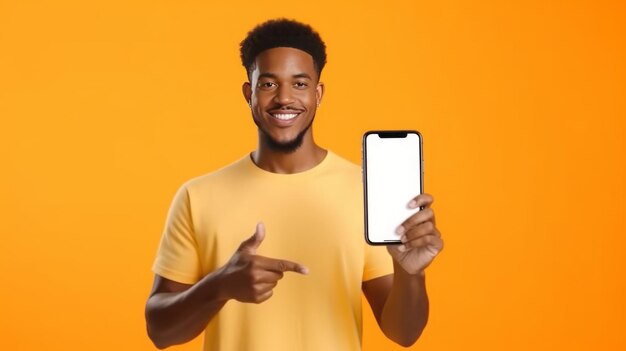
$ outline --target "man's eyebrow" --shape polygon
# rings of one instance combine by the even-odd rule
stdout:
[[[258,78],[268,78],[277,79],[278,77],[276,74],[272,73],[261,73]],[[312,79],[310,75],[306,73],[303,72],[303,73],[296,74],[291,77],[295,78],[303,78]]]
[[[261,78],[272,78],[274,79],[278,77],[275,74],[271,73],[261,73],[258,78],[260,79]]]
[[[310,75],[306,73],[300,73],[295,75],[294,74],[293,78],[303,78],[312,79]]]

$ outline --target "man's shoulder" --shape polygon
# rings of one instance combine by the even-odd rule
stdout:
[[[215,185],[224,184],[222,183],[235,181],[246,174],[246,162],[250,155],[246,155],[231,163],[220,168],[190,179],[182,185],[190,191],[198,190]]]
[[[190,179],[184,183],[182,187],[186,188],[188,192],[192,193],[216,187],[227,187],[240,185],[258,175],[248,153],[246,155],[218,169]],[[361,167],[357,164],[348,159],[343,157],[328,149],[328,165],[321,170],[321,173],[330,174],[349,180],[353,180],[361,177]],[[320,172],[315,173],[320,175]]]
[[[331,157],[332,164],[331,165],[331,171],[343,174],[350,176],[360,176],[361,167],[357,164],[345,158],[330,150],[328,156]]]

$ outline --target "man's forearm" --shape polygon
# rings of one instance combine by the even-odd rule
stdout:
[[[393,284],[384,306],[381,318],[381,328],[387,337],[404,346],[410,346],[419,338],[428,320],[429,304],[425,284],[425,277],[423,272],[418,274],[412,275],[408,274],[404,269],[394,262],[394,271]]]
[[[190,341],[202,332],[211,319],[217,314],[227,301],[219,295],[219,270],[208,275],[189,289],[181,292],[164,292],[155,294],[149,298],[146,307],[146,315],[148,334],[156,346],[160,349]]]

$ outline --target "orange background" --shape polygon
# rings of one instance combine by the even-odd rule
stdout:
[[[0,332],[5,350],[153,350],[145,332],[143,307],[153,279],[150,269],[171,198],[181,182],[229,163],[255,147],[256,134],[239,87],[246,77],[238,57],[238,43],[252,26],[271,17],[288,16],[313,24],[328,44],[329,63],[322,77],[328,89],[314,127],[317,142],[358,163],[361,134],[368,129],[415,128],[425,135],[425,189],[434,195],[438,222],[447,247],[427,272],[432,314],[426,331],[413,350],[556,350],[626,349],[626,222],[626,102],[626,8],[621,1],[432,1],[382,2],[300,1],[242,2],[171,1],[1,1],[0,6],[0,211],[1,215],[0,274]],[[383,338],[366,314],[364,350],[399,350]],[[200,350],[198,340],[172,350]]]

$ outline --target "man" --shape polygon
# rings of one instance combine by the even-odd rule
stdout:
[[[309,26],[291,20],[272,20],[257,26],[241,44],[241,57],[250,81],[243,84],[243,92],[258,130],[258,146],[255,151],[232,164],[210,174],[193,179],[182,186],[173,201],[154,266],[155,282],[146,306],[147,333],[158,348],[186,342],[205,331],[204,350],[361,350],[361,290],[365,295],[383,332],[391,339],[404,346],[412,345],[420,335],[427,321],[428,305],[423,272],[443,247],[431,207],[432,197],[426,194],[417,196],[408,206],[424,208],[399,225],[397,233],[404,244],[386,248],[366,245],[363,235],[362,183],[359,168],[315,144],[311,125],[324,93],[320,77],[326,58],[324,42]]]

